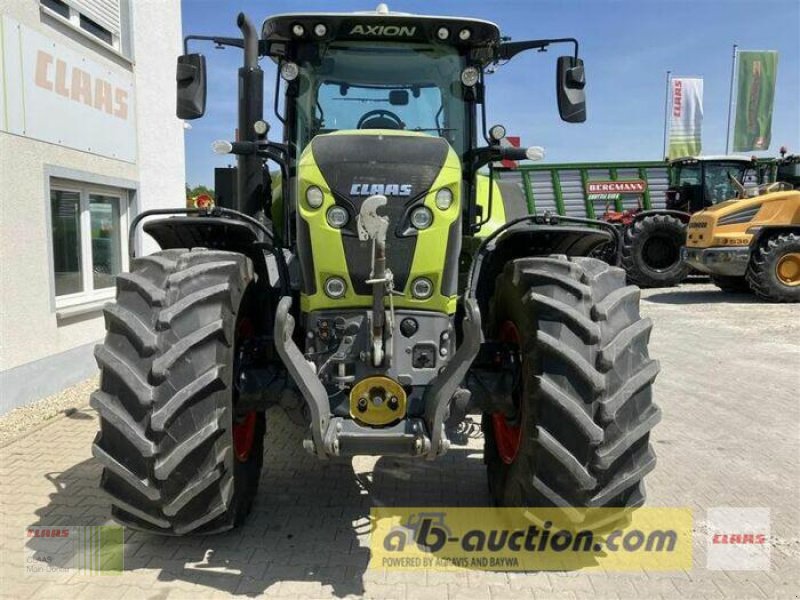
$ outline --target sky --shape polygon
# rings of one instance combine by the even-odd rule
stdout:
[[[569,37],[578,38],[586,69],[587,121],[582,124],[563,123],[558,116],[555,94],[555,67],[558,54],[568,54],[570,46],[554,46],[546,53],[528,52],[521,54],[487,78],[488,122],[505,124],[509,135],[521,135],[522,144],[544,146],[547,162],[654,160],[663,159],[663,135],[667,70],[675,77],[703,77],[704,85],[703,154],[721,154],[725,151],[733,43],[743,50],[778,50],[779,62],[770,151],[759,155],[775,156],[781,144],[797,154],[800,147],[800,0],[481,0],[396,0],[387,2],[391,11],[475,17],[497,22],[502,33],[516,40]],[[206,117],[193,121],[185,136],[187,184],[213,186],[213,168],[232,163],[232,157],[215,157],[210,148],[215,139],[232,139],[236,122],[237,69],[241,64],[241,53],[238,49],[215,50],[207,44],[191,47],[207,56],[209,90]],[[270,14],[324,11],[346,12],[374,10],[378,0],[182,0],[183,34],[240,36],[234,20],[241,10],[250,16],[258,28]],[[272,111],[275,64],[265,58],[265,113],[272,126],[270,137],[279,141],[282,133]]]

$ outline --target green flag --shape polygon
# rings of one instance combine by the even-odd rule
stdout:
[[[774,51],[740,51],[738,57],[736,111],[734,129],[733,152],[768,150],[771,139],[771,128],[778,59],[778,53]]]

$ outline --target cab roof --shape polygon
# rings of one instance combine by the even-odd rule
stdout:
[[[500,31],[496,24],[486,20],[458,17],[422,15],[389,11],[385,4],[379,4],[375,11],[347,13],[328,12],[279,14],[265,19],[262,28],[262,39],[268,42],[327,42],[343,40],[352,41],[410,42],[449,44],[468,48],[494,46],[500,43]]]

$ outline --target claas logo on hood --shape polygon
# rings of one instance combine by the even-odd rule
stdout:
[[[371,196],[377,194],[381,194],[387,196],[410,196],[412,192],[412,184],[368,184],[354,183],[351,185],[350,196]]]

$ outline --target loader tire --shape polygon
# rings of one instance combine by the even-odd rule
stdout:
[[[136,529],[166,535],[221,532],[241,523],[252,507],[263,459],[264,413],[237,414],[232,383],[237,328],[241,323],[240,309],[253,276],[251,260],[238,253],[199,249],[164,251],[132,261],[132,271],[117,276],[117,301],[104,309],[107,334],[104,343],[96,347],[95,355],[101,374],[100,389],[91,395],[91,404],[100,414],[100,429],[93,445],[93,454],[103,467],[101,486],[110,496],[112,516],[119,522]]]
[[[746,274],[746,279],[754,293],[760,298],[771,302],[790,303],[800,302],[800,232],[789,232],[772,236],[760,242],[757,247],[752,253]]]
[[[585,514],[571,508],[598,507],[636,508],[645,502],[644,478],[655,466],[655,454],[649,442],[650,431],[661,419],[660,409],[652,403],[652,384],[659,370],[659,363],[648,356],[648,342],[652,325],[651,319],[639,317],[639,290],[636,286],[625,286],[625,272],[593,258],[553,256],[517,259],[507,264],[503,273],[498,277],[489,315],[489,336],[519,348],[519,377],[512,396],[516,414],[512,416],[499,412],[484,413],[485,456],[490,492],[498,506],[560,507],[575,524],[583,521]]]
[[[623,236],[622,253],[622,265],[627,273],[629,282],[645,288],[658,287],[671,287],[683,281],[689,274],[689,265],[681,259],[681,247],[685,244],[687,225],[677,218],[667,215],[654,215],[636,221],[625,229]]]
[[[716,275],[712,275],[711,278],[712,283],[722,291],[728,293],[747,293],[751,291],[748,283],[745,277]]]

